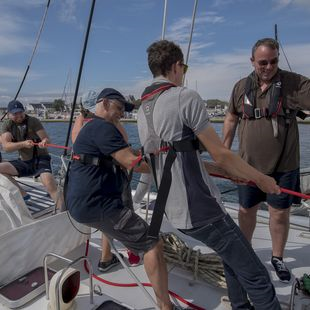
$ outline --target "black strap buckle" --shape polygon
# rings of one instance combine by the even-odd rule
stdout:
[[[255,119],[259,119],[263,117],[262,116],[261,109],[259,108],[255,108],[254,111],[254,115]]]
[[[100,165],[100,157],[93,156],[86,154],[74,154],[72,157],[73,160],[76,160],[83,164],[93,165],[98,166]]]

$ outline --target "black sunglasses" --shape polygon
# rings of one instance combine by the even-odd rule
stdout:
[[[187,64],[183,63],[179,63],[179,65],[183,67],[183,74],[186,74],[187,70],[188,72],[188,68],[189,66]]]
[[[269,61],[267,60],[258,60],[257,62],[259,66],[267,66],[268,64],[273,65],[277,64],[279,60],[279,58],[277,57]]]

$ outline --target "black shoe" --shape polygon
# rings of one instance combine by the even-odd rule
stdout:
[[[102,272],[106,272],[107,271],[113,267],[121,263],[115,254],[112,254],[112,259],[109,261],[105,262],[99,261],[98,266],[98,270]],[[121,257],[124,257],[122,256],[124,255],[120,254]]]
[[[146,204],[144,205],[140,208],[140,212],[145,214],[147,211],[149,215],[153,214],[154,209],[155,205],[155,200],[153,201],[151,201],[148,207],[148,209]]]
[[[285,265],[283,261],[283,260],[280,259],[275,257],[272,257],[271,262],[273,266],[280,281],[283,282],[287,283],[288,282],[291,280],[291,274],[287,267]]]

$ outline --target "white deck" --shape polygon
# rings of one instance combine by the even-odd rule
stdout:
[[[193,277],[190,273],[170,264],[168,267],[169,275],[169,289],[189,301],[203,309],[230,309],[229,303],[221,302],[222,297],[228,294],[226,290],[213,287],[206,283],[199,281],[194,281]],[[305,228],[291,228],[285,254],[285,261],[288,267],[292,272],[293,278],[302,276],[305,273],[310,273],[310,262],[309,258],[310,248],[310,241],[309,234],[304,234],[309,228],[309,218],[296,216],[292,216],[291,221],[305,226]],[[287,284],[282,283],[278,280],[270,263],[271,249],[271,242],[267,222],[263,217],[261,223],[259,217],[259,222],[254,233],[253,246],[257,253],[269,272],[272,280],[276,289],[277,295],[282,305],[283,309],[288,309],[288,305],[290,300],[291,286],[292,282]],[[152,305],[145,297],[139,288],[135,287],[131,288],[124,288],[108,285],[100,282],[94,279],[94,283],[100,286],[103,293],[126,305],[133,309],[153,309]],[[91,260],[95,273],[105,279],[117,283],[132,283],[133,279],[129,275],[121,266],[116,267],[110,271],[104,274],[98,273],[96,266],[101,253],[100,245],[101,239],[101,233],[97,232],[91,237],[89,256]],[[88,277],[82,265],[79,267],[82,272],[82,279],[81,286],[77,300],[77,309],[95,309],[93,305],[89,305],[88,286]],[[47,299],[44,296],[31,303],[21,309],[38,310],[47,309]],[[208,253],[210,250],[198,242],[182,234],[182,239],[189,245],[195,249],[200,248],[202,253]],[[130,268],[139,278],[143,282],[148,282],[143,265]],[[68,258],[75,259],[85,254],[85,244],[71,252]],[[236,219],[237,211],[236,205],[228,205],[228,211],[234,219]],[[162,231],[166,232],[170,231],[177,232],[166,220],[163,224]],[[105,300],[106,296],[99,296],[95,294],[95,304],[99,305]],[[116,242],[117,249],[126,256],[126,250],[120,243]],[[269,212],[260,211],[261,216],[267,216]],[[0,304],[0,310],[9,309]],[[183,303],[175,301],[175,303],[185,307]],[[148,288],[148,291],[153,295],[152,289]],[[144,218],[145,214],[139,214]]]

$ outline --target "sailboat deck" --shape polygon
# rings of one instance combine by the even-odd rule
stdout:
[[[195,280],[190,272],[182,269],[175,265],[169,263],[168,267],[169,277],[169,289],[202,309],[213,309],[220,310],[231,309],[227,300],[227,290],[216,287],[200,280]],[[286,248],[285,259],[288,268],[292,271],[293,279],[310,272],[309,255],[310,251],[309,218],[296,216],[292,216],[291,221],[299,225],[291,228]],[[283,309],[289,309],[292,281],[288,283],[283,283],[278,280],[270,263],[271,251],[271,241],[268,226],[267,211],[259,211],[258,223],[253,237],[253,247],[269,272]],[[116,300],[130,309],[154,309],[151,303],[142,293],[139,287],[120,287],[106,284],[94,279],[95,289],[95,304],[99,305],[105,300],[112,299]],[[103,274],[97,271],[98,260],[101,254],[101,233],[97,231],[91,235],[88,255],[96,274],[106,280],[116,283],[130,283],[135,282],[124,268],[120,265]],[[23,183],[28,182],[25,188],[32,197],[30,202],[38,204],[43,203],[46,213],[52,211],[53,204],[41,185],[31,180],[25,179]],[[89,283],[88,276],[82,264],[78,267],[81,272],[81,286],[76,302],[76,309],[95,309],[93,305],[89,305]],[[203,253],[211,253],[210,249],[189,237],[180,233],[164,220],[162,228],[162,232],[172,232],[181,236],[182,240],[195,250],[199,249]],[[23,309],[36,310],[47,309],[48,300],[43,296],[24,306]],[[72,260],[85,255],[86,244],[84,243],[66,256]],[[143,265],[130,268],[143,283],[148,281]],[[227,210],[236,221],[237,217],[237,206],[233,204],[227,204]],[[126,260],[127,253],[123,245],[116,241],[115,244],[118,251],[124,255]],[[54,269],[62,268],[64,264],[58,262],[51,264]],[[31,209],[32,205],[27,205],[35,217],[45,214],[41,209],[41,215]],[[184,303],[172,298],[175,304],[186,307]],[[8,309],[0,304],[0,310]],[[146,289],[154,296],[151,288]],[[139,213],[143,218],[146,214]]]

